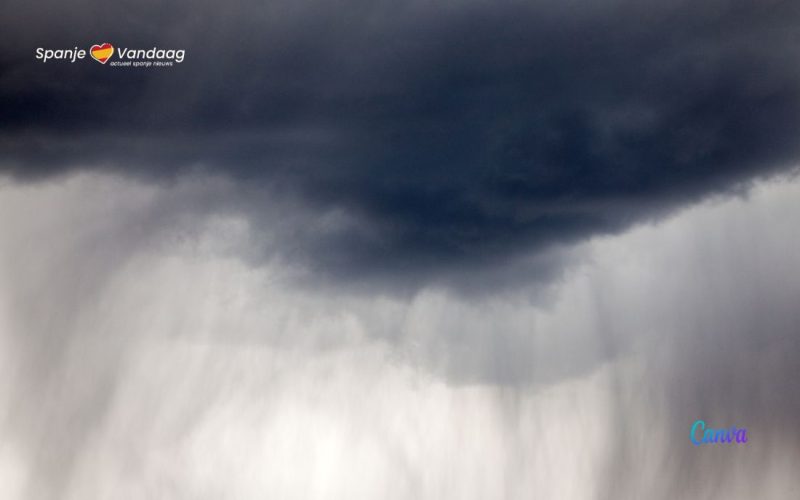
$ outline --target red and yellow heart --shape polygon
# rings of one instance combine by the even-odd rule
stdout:
[[[90,49],[90,56],[100,63],[104,64],[110,59],[114,52],[114,47],[110,43],[106,42],[99,45],[92,45]]]

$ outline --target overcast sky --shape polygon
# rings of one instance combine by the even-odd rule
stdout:
[[[90,498],[600,498],[790,498],[800,494],[800,381],[800,178],[800,5],[790,1],[384,1],[198,2],[118,4],[11,1],[0,6],[0,413],[0,497],[13,499]],[[90,61],[37,61],[36,48],[85,48],[104,41],[123,48],[184,49],[185,61],[168,68],[119,68]],[[717,427],[747,427],[747,444],[693,447],[688,431],[697,418]]]

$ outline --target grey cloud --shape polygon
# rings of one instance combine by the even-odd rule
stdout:
[[[795,62],[800,54],[795,36],[800,10],[793,2],[609,2],[587,5],[571,2],[345,2],[237,3],[225,8],[202,3],[181,7],[113,6],[106,14],[77,19],[59,3],[42,17],[21,6],[3,19],[41,26],[34,34],[9,25],[0,53],[0,95],[5,102],[0,139],[0,160],[17,177],[35,178],[68,168],[108,169],[160,179],[194,168],[226,174],[255,189],[276,190],[302,201],[312,219],[339,209],[355,223],[320,238],[298,239],[295,257],[337,278],[383,276],[430,279],[454,269],[497,266],[527,251],[577,242],[592,234],[613,233],[711,193],[723,192],[786,168],[796,162],[800,129],[800,77]],[[186,62],[168,71],[117,71],[93,63],[41,65],[32,59],[36,45],[81,46],[102,39],[121,45],[173,45],[187,48]],[[251,202],[242,204],[257,225],[265,206]]]
[[[239,188],[225,180],[185,179],[168,188],[91,174],[35,184],[5,183],[0,192],[0,277],[0,427],[5,445],[0,452],[0,492],[8,482],[8,463],[21,469],[20,498],[103,497],[109,491],[191,498],[228,493],[249,499],[272,491],[276,496],[323,497],[337,490],[359,497],[432,498],[476,495],[527,498],[532,492],[569,498],[663,498],[748,497],[785,498],[798,481],[790,465],[797,457],[797,302],[800,286],[796,253],[798,181],[756,186],[750,197],[700,205],[660,223],[589,243],[578,266],[573,266],[542,296],[519,290],[469,297],[429,287],[407,298],[390,295],[351,295],[341,288],[298,288],[283,276],[291,271],[280,262],[253,270],[239,259],[259,232],[239,216],[209,202]],[[752,438],[746,448],[698,450],[688,442],[688,427],[696,417],[721,425],[746,425]],[[354,469],[363,477],[363,490],[351,491]]]
[[[81,4],[7,2],[0,6],[0,171],[13,177],[0,185],[0,495],[11,498],[150,496],[326,497],[463,498],[475,497],[616,498],[788,498],[797,490],[798,350],[797,181],[751,186],[797,166],[800,108],[796,2],[693,2],[330,2]],[[168,71],[118,71],[95,64],[37,64],[35,46],[79,47],[107,40],[119,45],[186,47],[186,62]],[[753,441],[744,449],[696,449],[688,443],[688,427],[695,418],[749,427]],[[744,198],[677,211],[712,195],[744,194]]]

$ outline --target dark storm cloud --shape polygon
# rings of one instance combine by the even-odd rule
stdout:
[[[719,192],[795,163],[800,147],[799,6],[794,2],[732,1],[696,2],[344,2],[258,3],[115,6],[85,5],[78,11],[62,3],[42,6],[7,4],[2,17],[0,146],[1,163],[19,177],[35,178],[72,167],[110,168],[162,179],[193,167],[225,172],[258,191],[260,186],[298,197],[317,214],[340,208],[355,222],[324,234],[299,237],[297,254],[336,274],[422,271],[504,260],[522,250],[572,242],[592,234],[615,231],[711,192]],[[186,62],[169,70],[106,68],[93,62],[42,64],[34,59],[35,47],[84,47],[107,40],[119,47],[185,48]],[[259,201],[242,202],[258,221]]]

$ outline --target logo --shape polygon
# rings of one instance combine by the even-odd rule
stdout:
[[[170,67],[183,63],[186,49],[162,48],[156,46],[145,48],[116,47],[108,42],[91,45],[88,51],[88,55],[97,62],[112,67],[154,68],[163,67]],[[35,58],[43,63],[50,61],[68,61],[72,63],[86,58],[87,51],[76,46],[74,48],[54,49],[40,47],[35,50]]]
[[[706,423],[702,420],[696,420],[693,424],[690,431],[690,440],[696,446],[707,444],[716,444],[735,443],[739,444],[747,442],[747,428],[741,428],[731,427],[728,429],[715,429],[710,427],[706,428]]]
[[[102,64],[105,64],[111,57],[114,53],[114,47],[110,43],[106,42],[99,45],[93,45],[90,49],[90,53],[91,57]]]

